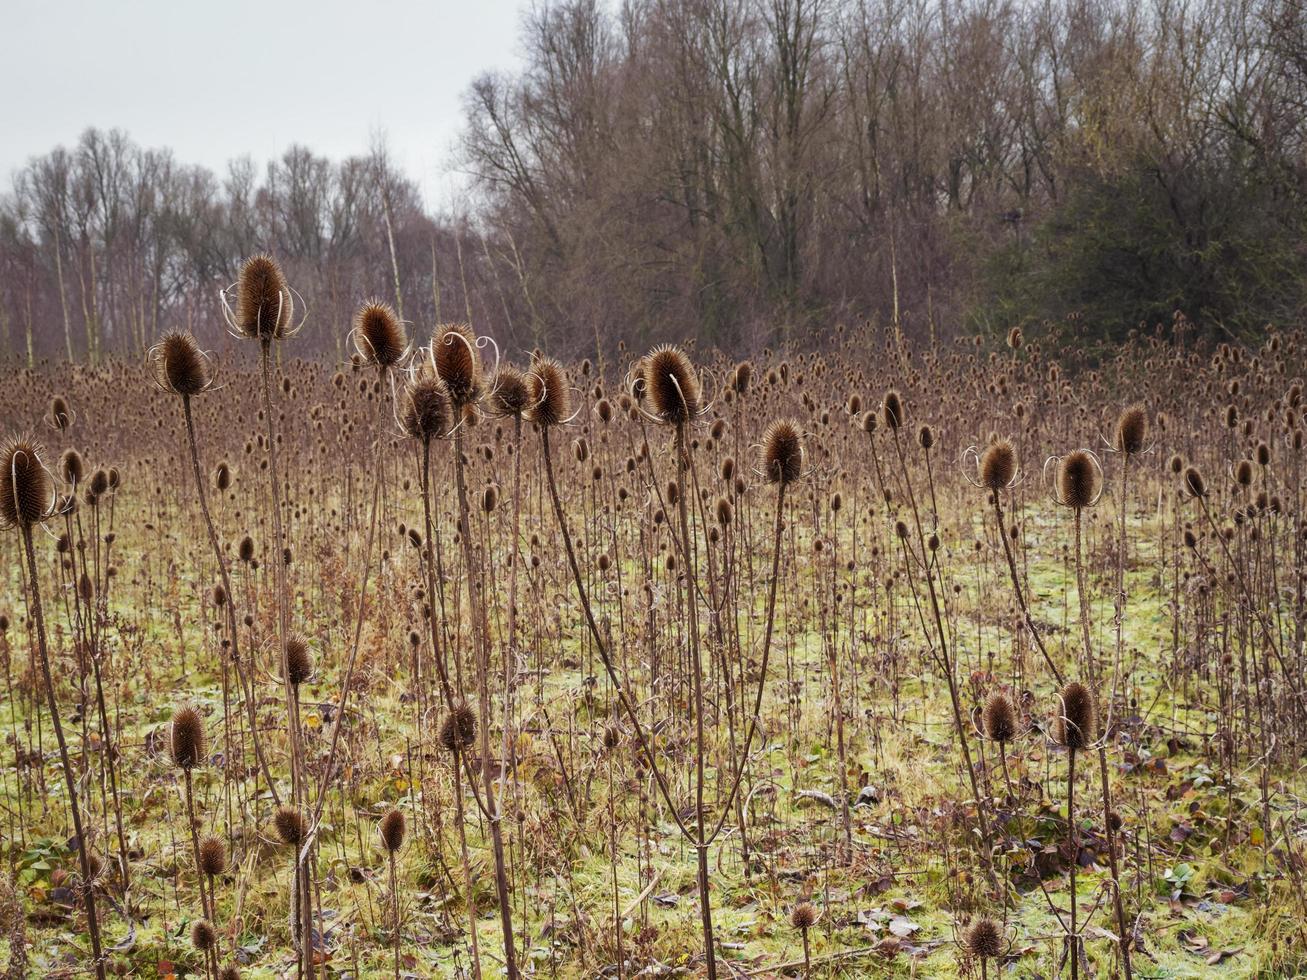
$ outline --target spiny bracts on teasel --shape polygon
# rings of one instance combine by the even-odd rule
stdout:
[[[199,868],[207,877],[217,877],[225,872],[227,865],[227,853],[225,843],[220,839],[211,835],[201,840],[199,848]]]
[[[963,936],[963,943],[968,952],[979,959],[995,959],[1003,953],[1003,935],[1001,927],[992,918],[982,917],[973,921],[966,929]]]
[[[402,396],[401,421],[404,430],[410,437],[424,441],[443,438],[450,431],[453,415],[450,399],[444,383],[434,376],[418,377],[406,385]]]
[[[480,352],[476,345],[476,338],[468,324],[457,323],[444,325],[436,329],[431,346],[431,359],[437,376],[444,384],[450,400],[455,407],[461,409],[477,403],[484,392],[484,381]]]
[[[200,919],[193,922],[191,929],[191,941],[194,948],[203,952],[208,952],[215,947],[217,940],[217,934],[213,925],[207,919]]]
[[[570,409],[570,394],[567,387],[565,373],[560,363],[551,358],[537,355],[533,357],[528,378],[528,386],[531,404],[530,418],[538,425],[545,427],[558,425],[567,419]]]
[[[289,805],[282,805],[276,810],[273,820],[274,828],[278,838],[285,844],[295,846],[302,844],[308,834],[308,822],[304,814],[299,808]]]
[[[1097,708],[1094,695],[1083,683],[1072,681],[1062,689],[1059,698],[1059,710],[1053,726],[1054,742],[1072,750],[1083,750],[1089,747],[1097,737]]]
[[[801,932],[808,930],[814,926],[818,918],[817,908],[811,903],[805,901],[800,903],[793,908],[790,915],[790,922],[793,927]]]
[[[475,740],[477,727],[476,715],[470,706],[460,701],[445,717],[440,728],[439,737],[444,748],[451,753],[458,753],[470,747]]]
[[[206,736],[204,722],[197,710],[192,705],[184,705],[175,710],[172,717],[170,729],[170,754],[174,765],[184,770],[190,770],[202,765],[206,750]]]
[[[1017,458],[1015,450],[1010,441],[1006,439],[998,439],[991,442],[982,453],[978,462],[978,478],[982,486],[993,491],[1003,490],[1009,487],[1015,478],[1017,467]]]
[[[768,482],[787,485],[799,479],[802,473],[803,461],[802,441],[797,427],[791,420],[781,419],[771,423],[764,434],[760,454],[761,467]]]
[[[267,342],[284,336],[293,320],[294,314],[294,299],[279,264],[267,253],[250,257],[243,265],[238,276],[236,302],[233,314],[235,328],[246,338]]]
[[[1125,409],[1118,418],[1113,446],[1117,451],[1130,455],[1137,455],[1144,451],[1149,429],[1148,415],[1143,407],[1136,405]]]
[[[648,399],[651,414],[660,421],[673,425],[680,425],[690,422],[699,415],[702,408],[702,391],[699,379],[687,355],[678,347],[671,345],[656,347],[644,358],[641,367],[642,391]]]
[[[1086,450],[1075,450],[1062,459],[1058,467],[1057,478],[1058,499],[1066,506],[1074,510],[1080,510],[1091,506],[1098,498],[1100,486],[1100,473],[1092,456]]]
[[[12,439],[0,451],[0,525],[7,527],[29,527],[46,519],[53,508],[55,497],[54,481],[42,462],[40,445],[26,439]]]
[[[404,356],[407,349],[407,338],[403,325],[394,309],[388,303],[372,300],[363,304],[355,314],[352,335],[356,347],[364,362],[383,368],[395,367]]]
[[[1011,700],[1005,693],[997,691],[990,694],[985,703],[982,713],[982,730],[987,738],[993,741],[1003,743],[1010,742],[1016,737],[1018,729],[1016,712]]]
[[[400,810],[393,808],[384,815],[379,824],[379,834],[385,850],[390,853],[395,853],[402,847],[406,832],[406,823],[404,815]]]
[[[529,380],[523,372],[511,366],[501,366],[496,376],[490,399],[493,414],[510,417],[521,417],[532,406],[532,399]]]
[[[314,666],[314,658],[307,641],[303,636],[294,635],[286,639],[286,661],[287,679],[293,687],[297,687],[309,680],[313,676]]]
[[[151,352],[157,379],[160,385],[183,397],[191,397],[204,391],[212,384],[208,364],[193,336],[186,332],[172,331],[165,334]]]

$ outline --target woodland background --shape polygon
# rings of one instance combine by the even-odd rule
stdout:
[[[465,93],[466,126],[451,165],[468,179],[456,205],[432,212],[380,143],[362,157],[330,161],[299,145],[262,169],[241,157],[217,174],[112,130],[88,129],[76,143],[33,157],[0,200],[0,357],[21,361],[140,356],[167,327],[189,327],[207,347],[226,344],[216,296],[252,251],[272,251],[313,308],[297,352],[342,355],[343,324],[365,294],[396,301],[414,325],[467,318],[512,350],[541,345],[564,357],[676,339],[743,353],[769,345],[808,344],[838,324],[893,324],[921,337],[1025,328],[1029,334],[1072,335],[1088,353],[1138,327],[1245,336],[1302,311],[1307,280],[1303,198],[1307,180],[1307,29],[1302,0],[1048,0],[1024,3],[980,0],[569,0],[536,6],[523,20],[521,73],[478,77]],[[232,106],[232,147],[240,147],[240,106]]]

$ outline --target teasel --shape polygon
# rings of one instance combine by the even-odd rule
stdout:
[[[255,714],[252,679],[246,677],[241,659],[235,593],[231,585],[227,556],[222,548],[209,507],[206,485],[200,460],[192,397],[212,390],[214,384],[207,359],[190,334],[175,332],[166,335],[150,350],[149,357],[160,387],[179,396],[191,473],[210,549],[218,566],[220,583],[228,599],[223,607],[231,653],[230,660],[235,669],[242,702],[245,706],[257,763],[275,802],[280,803],[280,797],[263,753],[262,738]],[[224,757],[231,759],[231,745],[224,745]],[[98,481],[93,476],[89,490],[98,490]],[[215,481],[221,492],[224,488],[221,477]],[[222,671],[225,686],[227,665],[224,661]],[[245,560],[242,541],[241,558]],[[230,483],[230,470],[225,482]],[[106,473],[105,486],[110,482]]]
[[[383,369],[397,368],[407,355],[409,347],[403,324],[393,307],[378,300],[368,300],[356,311],[350,338],[357,353],[364,363]]]
[[[41,524],[54,513],[56,497],[53,477],[43,464],[40,446],[27,439],[11,439],[0,450],[0,529],[18,528],[21,536],[31,598],[31,616],[48,708],[59,749],[74,827],[83,879],[89,881],[92,877],[87,839],[84,833],[77,789],[78,781],[73,769],[63,730],[51,668],[33,539],[33,527]],[[105,980],[105,968],[93,889],[84,889],[84,895],[93,966],[98,980]]]
[[[1012,786],[1006,758],[1006,747],[1021,734],[1015,706],[1009,696],[1001,691],[993,691],[987,698],[981,712],[981,731],[984,737],[997,744],[1008,796],[1012,796]]]
[[[982,916],[973,920],[962,933],[962,944],[967,952],[981,962],[982,978],[988,978],[988,961],[1002,957],[1004,948],[1004,938],[1002,926],[992,918]]]
[[[671,344],[652,349],[640,364],[639,390],[648,400],[650,417],[659,422],[680,427],[698,418],[703,408],[701,384],[692,364],[682,349]]]
[[[272,342],[294,334],[299,328],[295,321],[295,294],[288,284],[278,263],[268,254],[257,254],[247,259],[242,265],[236,282],[220,292],[220,300],[228,327],[239,337],[258,341],[266,347]]]
[[[475,743],[477,731],[477,714],[463,699],[452,703],[441,724],[438,736],[440,744],[450,753],[455,797],[454,813],[456,832],[459,840],[466,908],[469,925],[468,935],[474,975],[479,976],[481,971],[477,927],[477,917],[470,858],[465,827],[463,782],[461,774],[462,759],[466,750]]]
[[[460,412],[476,404],[485,392],[483,369],[478,340],[468,324],[456,323],[437,326],[428,353],[429,367],[445,385],[452,404]]]
[[[789,916],[791,926],[800,932],[804,953],[804,975],[806,980],[812,976],[812,964],[809,931],[817,922],[820,916],[815,906],[810,901],[802,901],[793,908]]]
[[[1069,926],[1068,935],[1073,980],[1079,976],[1080,939],[1077,929],[1077,902],[1076,881],[1079,853],[1079,827],[1075,812],[1075,766],[1077,753],[1091,749],[1098,736],[1096,696],[1081,682],[1071,681],[1059,693],[1059,709],[1054,719],[1052,733],[1054,742],[1068,749],[1067,791],[1068,825],[1068,840],[1071,857],[1070,868]]]
[[[216,918],[210,880],[204,871],[194,800],[193,771],[206,763],[207,755],[207,737],[203,718],[193,705],[187,704],[175,709],[171,719],[169,735],[169,749],[172,762],[183,773],[187,820],[203,916],[211,922]],[[204,950],[211,974],[216,971],[217,957],[214,947],[216,939]]]
[[[397,883],[396,854],[403,845],[406,830],[404,813],[396,808],[392,808],[383,817],[379,823],[379,836],[388,858],[391,898],[393,904],[392,941],[394,956],[394,980],[400,979],[400,961],[401,927],[400,902]]]
[[[962,457],[964,469],[969,459],[975,458],[976,478],[966,477],[974,485],[988,491],[994,508],[997,536],[1001,540],[1012,586],[1026,626],[1050,671],[1059,684],[1063,683],[1063,677],[1048,651],[1038,626],[1030,610],[1007,531],[1007,525],[1002,506],[1001,494],[1017,485],[1019,478],[1019,463],[1015,448],[1009,439],[992,437],[982,453],[973,446],[964,451]]]

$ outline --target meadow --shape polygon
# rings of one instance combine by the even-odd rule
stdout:
[[[575,364],[506,349],[466,323],[417,328],[374,301],[339,328],[354,356],[344,364],[297,357],[295,332],[314,307],[261,255],[224,294],[221,313],[235,340],[211,355],[184,332],[161,336],[146,361],[4,369],[0,482],[0,731],[0,975],[12,977],[999,977],[1291,977],[1307,973],[1307,826],[1302,335],[1294,330],[1217,344],[1133,335],[1089,365],[1013,333],[924,344],[873,326],[835,328],[813,349],[768,350],[745,362],[689,346],[617,351]]]

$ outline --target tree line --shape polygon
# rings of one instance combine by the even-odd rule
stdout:
[[[477,77],[466,92],[466,122],[455,164],[471,181],[459,212],[431,213],[382,148],[339,163],[296,147],[262,171],[239,159],[221,176],[133,144],[123,133],[88,131],[75,148],[32,159],[0,204],[0,345],[13,356],[140,351],[164,326],[188,325],[206,340],[217,337],[216,287],[232,280],[240,257],[263,248],[279,255],[293,284],[316,297],[304,350],[332,350],[360,293],[393,301],[415,325],[469,318],[507,344],[583,354],[624,341],[634,347],[673,337],[739,350],[809,341],[833,325],[872,323],[926,336],[1023,328],[1109,342],[1140,324],[1196,323],[1199,330],[1240,334],[1298,315],[1304,300],[1304,120],[1307,116],[1307,30],[1302,0],[1031,0],[567,0],[535,6],[523,19],[520,71]]]

